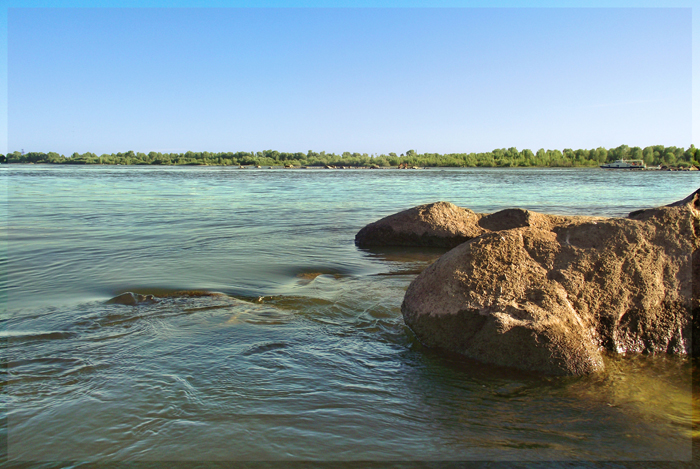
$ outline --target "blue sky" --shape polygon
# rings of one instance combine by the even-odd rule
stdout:
[[[280,150],[377,153],[490,151],[495,148],[576,148],[663,145],[687,146],[698,141],[700,132],[692,114],[698,115],[698,12],[687,2],[565,2],[569,8],[553,7],[554,2],[488,2],[440,2],[404,1],[328,2],[249,2],[11,1],[0,17],[0,38],[4,45],[0,59],[0,80],[8,92],[0,103],[7,110],[5,126],[0,119],[0,151],[114,152],[130,150],[148,152]]]

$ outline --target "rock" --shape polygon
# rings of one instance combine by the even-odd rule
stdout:
[[[700,262],[698,234],[700,230],[700,195],[699,191],[670,206],[634,212],[627,218],[554,217],[521,210],[508,210],[480,218],[479,227],[489,231],[451,250],[420,274],[408,288],[402,306],[403,319],[423,344],[452,351],[483,362],[556,375],[580,375],[603,370],[601,351],[688,354],[693,352],[691,337],[699,322]]]
[[[482,234],[492,231],[499,231],[514,228],[531,226],[549,230],[555,227],[588,221],[604,220],[600,217],[572,217],[542,214],[518,208],[504,210],[491,214],[480,214],[454,205],[448,202],[438,202],[430,204],[422,205],[384,218],[361,229],[355,237],[355,242],[359,247],[382,246],[443,247],[451,248]]]
[[[448,202],[437,202],[412,208],[384,218],[368,225],[361,229],[355,237],[355,242],[359,247],[380,246],[411,246],[454,247],[485,232],[478,224],[481,215],[475,213],[470,210],[458,207]]]
[[[532,212],[522,209],[514,208],[516,209],[507,209],[485,216],[479,220],[479,225],[484,228],[490,231],[496,231],[509,229],[519,227],[531,226]]]
[[[153,295],[143,295],[130,292],[125,292],[111,299],[106,302],[108,304],[135,305],[142,304],[150,304],[158,302],[158,299]]]

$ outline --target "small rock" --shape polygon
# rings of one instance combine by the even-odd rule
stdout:
[[[130,292],[125,292],[111,299],[106,302],[108,304],[135,305],[142,304],[151,304],[155,303],[159,301],[154,295],[143,295]]]

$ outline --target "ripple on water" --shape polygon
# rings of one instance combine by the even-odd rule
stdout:
[[[527,209],[564,214],[615,215],[680,199],[697,188],[696,174],[614,174],[591,170],[492,170],[340,172],[236,171],[220,168],[10,168],[13,202],[8,218],[6,272],[9,310],[0,319],[7,368],[2,373],[10,460],[84,461],[303,460],[571,460],[689,460],[692,405],[690,362],[674,357],[609,357],[606,374],[581,378],[549,378],[484,365],[423,347],[401,321],[400,305],[408,282],[442,253],[404,249],[357,250],[352,240],[359,227],[402,209],[441,199],[482,212],[493,212],[517,204]],[[159,296],[160,302],[133,306],[107,305],[102,300],[126,291]],[[171,295],[181,287],[225,292],[219,296]]]
[[[8,344],[10,452],[12,458],[40,457],[69,456],[91,459],[201,457],[270,459],[283,449],[289,458],[328,458],[328,452],[378,459],[412,458],[415,444],[424,449],[426,458],[523,459],[545,460],[554,457],[574,459],[678,459],[687,456],[691,416],[687,361],[671,357],[610,358],[607,375],[573,379],[545,377],[491,367],[423,348],[403,325],[395,300],[401,296],[402,288],[382,301],[371,295],[350,306],[349,292],[373,288],[373,280],[345,278],[335,300],[300,296],[264,297],[258,302],[229,297],[167,297],[155,304],[136,306],[85,304],[81,309],[53,310],[45,322],[59,321],[69,333],[39,342],[30,334],[16,334]],[[11,320],[7,330],[32,330],[28,325],[41,320],[36,317]],[[313,447],[306,444],[309,434],[324,441]],[[315,320],[316,316],[331,318],[333,322]]]

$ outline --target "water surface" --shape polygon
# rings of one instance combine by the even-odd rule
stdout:
[[[210,167],[61,167],[57,166],[0,166],[0,190],[8,192],[0,211],[6,224],[0,293],[8,299],[0,317],[7,367],[2,379],[9,461],[240,461],[311,460],[322,461],[471,460],[688,461],[691,456],[692,417],[691,362],[680,357],[608,357],[604,375],[580,378],[551,378],[486,366],[422,347],[403,323],[399,309],[405,289],[417,273],[440,255],[440,251],[400,249],[360,250],[353,245],[354,234],[366,223],[417,204],[445,200],[484,213],[514,206],[557,214],[623,216],[632,210],[666,204],[685,197],[700,186],[697,172],[614,172],[591,169],[278,170]],[[159,303],[134,306],[104,304],[107,299],[126,290],[166,296]],[[179,289],[223,292],[218,296],[170,295]]]

